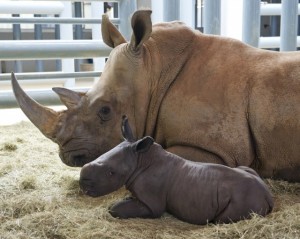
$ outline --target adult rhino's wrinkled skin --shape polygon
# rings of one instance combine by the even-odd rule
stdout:
[[[222,37],[202,34],[187,27],[181,22],[162,23],[152,26],[150,15],[152,11],[142,10],[134,13],[132,20],[133,36],[128,44],[123,37],[105,15],[102,19],[102,32],[104,43],[114,48],[111,53],[100,78],[87,93],[78,93],[62,88],[54,89],[68,109],[61,112],[55,112],[33,102],[19,87],[17,81],[13,79],[14,92],[22,110],[41,131],[59,145],[61,160],[69,166],[82,166],[108,151],[123,140],[118,128],[122,114],[128,114],[135,138],[141,138],[146,135],[151,136],[168,151],[193,161],[223,164],[231,167],[249,166],[256,170],[263,177],[271,177],[300,182],[300,52],[280,53],[253,48],[239,41]]]
[[[137,141],[134,141],[126,118],[124,118],[123,129],[123,135],[126,140],[111,150],[92,162],[83,166],[80,175],[80,187],[87,194],[94,197],[105,195],[118,189],[124,185],[135,196],[119,202],[110,208],[111,215],[120,218],[132,218],[136,217],[149,218],[158,218],[166,211],[187,222],[196,224],[219,223],[228,223],[251,217],[252,212],[264,216],[272,211],[273,205],[272,195],[265,184],[253,169],[243,166],[232,168],[222,165],[207,163],[191,162],[164,150],[160,145],[155,143],[151,137],[147,136]]]

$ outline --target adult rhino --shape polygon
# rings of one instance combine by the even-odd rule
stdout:
[[[87,93],[79,93],[63,88],[53,88],[67,108],[65,111],[57,112],[40,105],[26,95],[12,75],[12,81],[14,92],[20,107],[43,134],[58,144],[62,161],[69,166],[82,166],[108,151],[123,140],[119,128],[122,116],[126,114],[131,121],[134,137],[139,138],[150,135],[167,150],[184,158],[196,161],[223,164],[231,167],[249,166],[257,170],[262,177],[271,177],[300,182],[300,53],[280,53],[257,49],[236,40],[217,36],[206,35],[191,29],[179,22],[162,23],[152,26],[150,10],[142,10],[134,13],[131,20],[133,34],[129,44],[104,14],[102,24],[102,32],[104,43],[113,48],[99,81],[97,81]]]

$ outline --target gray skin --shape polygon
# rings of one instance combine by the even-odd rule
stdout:
[[[85,165],[81,170],[80,179],[81,189],[87,194],[94,197],[105,195],[117,190],[124,185],[132,193],[133,197],[127,198],[117,203],[110,208],[110,212],[113,217],[124,218],[158,218],[166,211],[184,221],[195,224],[218,223],[229,223],[248,218],[254,213],[264,216],[272,211],[273,205],[272,195],[265,184],[254,170],[244,166],[233,168],[222,165],[206,163],[200,163],[189,161],[166,151],[149,136],[134,142],[127,119],[124,119],[122,130],[126,140],[94,161]]]

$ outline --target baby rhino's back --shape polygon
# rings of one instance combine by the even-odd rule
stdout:
[[[175,173],[171,176],[167,200],[167,210],[175,216],[185,221],[196,224],[205,224],[208,222],[222,222],[227,223],[233,221],[237,221],[244,218],[248,218],[253,211],[261,215],[265,215],[272,210],[273,204],[272,198],[268,189],[264,183],[251,168],[243,167],[234,169],[221,165],[214,164],[196,163],[187,161],[179,165],[180,170],[174,170]]]

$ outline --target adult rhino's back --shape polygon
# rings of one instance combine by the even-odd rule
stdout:
[[[156,132],[156,139],[172,152],[194,161],[221,163],[233,167],[241,165],[251,166],[258,170],[262,176],[271,176],[278,175],[288,180],[300,181],[300,148],[296,146],[300,144],[300,85],[299,81],[300,71],[300,53],[278,53],[253,48],[235,40],[219,37],[201,35],[190,46],[190,56],[183,66],[179,74],[168,91],[161,105]],[[282,176],[282,172],[275,172],[278,168],[286,170],[291,178]]]

